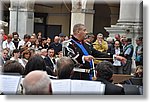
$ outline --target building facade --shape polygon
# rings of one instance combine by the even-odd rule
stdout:
[[[89,32],[91,32],[95,34],[95,35],[100,32],[104,34],[104,36],[109,36],[107,35],[114,37],[114,34],[118,33],[119,34],[125,34],[130,37],[134,38],[138,35],[142,35],[143,33],[142,8],[142,0],[131,0],[133,1],[127,0],[81,0],[60,0],[56,2],[52,0],[39,1],[35,0],[10,0],[6,1],[2,0],[3,3],[2,3],[5,19],[6,17],[9,25],[8,29],[8,33],[13,33],[11,32],[17,31],[20,35],[21,39],[25,33],[30,34],[35,33],[42,32],[43,36],[48,37],[48,36],[52,38],[60,33],[65,33],[63,34],[68,35],[72,34],[72,29],[74,24],[78,23],[82,23],[86,25],[88,33]]]

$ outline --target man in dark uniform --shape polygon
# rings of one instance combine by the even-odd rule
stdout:
[[[70,57],[78,62],[80,65],[79,67],[82,69],[92,69],[93,65],[93,61],[94,57],[108,57],[107,53],[103,53],[96,50],[91,46],[87,45],[89,44],[84,43],[84,38],[87,33],[85,25],[81,24],[75,24],[73,28],[73,32],[72,39],[71,39],[67,41],[63,42],[63,55],[66,56]],[[81,71],[75,72],[72,78],[76,79],[91,80],[92,76],[91,76],[92,74],[87,72],[91,72],[92,71],[85,72],[87,71],[83,72],[83,70],[82,71],[81,73]]]

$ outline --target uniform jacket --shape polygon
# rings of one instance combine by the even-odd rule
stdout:
[[[90,69],[90,63],[86,61],[85,60],[85,64],[82,60],[82,58],[84,55],[82,51],[78,45],[70,39],[70,40],[63,42],[63,55],[66,56],[70,57],[75,60],[80,64],[80,67],[86,69]],[[108,57],[107,53],[103,53],[96,50],[91,46],[90,46],[82,41],[81,42],[73,36],[72,39],[78,43],[82,43],[84,47],[87,51],[89,55],[91,55],[95,57],[101,58],[102,57]]]

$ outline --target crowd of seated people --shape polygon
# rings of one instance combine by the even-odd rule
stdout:
[[[49,37],[46,38],[41,35],[41,33],[29,35],[30,34],[25,34],[23,39],[19,38],[19,34],[16,32],[11,33],[13,34],[8,34],[6,40],[5,38],[2,42],[2,47],[1,51],[2,55],[1,57],[2,63],[3,64],[8,60],[16,60],[20,63],[25,67],[28,61],[31,56],[34,56],[34,54],[38,54],[42,56],[45,60],[46,62],[46,66],[50,66],[53,70],[56,62],[54,61],[57,57],[58,58],[62,51],[63,41],[64,43],[66,34],[65,36],[62,32],[59,37],[59,35],[54,37],[54,39],[52,39]],[[114,71],[117,74],[131,74],[131,67],[133,60],[132,62],[133,57],[135,60],[136,66],[141,65],[143,65],[142,61],[143,59],[143,37],[137,37],[136,41],[137,47],[136,45],[136,49],[134,49],[132,44],[130,43],[132,42],[131,38],[128,38],[124,35],[121,36],[118,34],[115,35],[115,39],[114,39],[110,37],[103,37],[105,36],[101,33],[98,33],[96,39],[94,40],[95,35],[90,33],[85,36],[84,42],[91,45],[91,47],[101,52],[105,52],[109,54],[111,56],[107,56],[111,58],[112,58],[111,62],[115,64],[112,64],[115,66]],[[51,56],[48,52],[52,52],[48,49],[54,50],[54,55],[52,55],[52,56],[51,59],[55,59],[52,61],[52,60],[47,63],[48,61],[49,56]],[[126,61],[123,62],[122,59],[117,59],[116,55],[117,56],[125,57]],[[101,61],[94,60],[95,64],[94,62],[95,66],[96,64]],[[18,58],[15,57],[19,56],[18,57]]]
[[[54,38],[54,42],[52,42],[51,38],[43,38],[41,34],[40,33],[36,35],[37,34],[28,35],[30,34],[25,34],[23,39],[19,39],[19,34],[16,32],[13,33],[8,35],[7,39],[5,39],[2,43],[1,57],[2,65],[2,72],[5,73],[18,73],[24,77],[23,83],[21,83],[24,89],[25,90],[26,90],[24,94],[52,94],[51,84],[50,86],[51,81],[49,80],[48,79],[49,75],[52,76],[56,77],[58,79],[76,79],[76,74],[74,74],[74,69],[76,61],[73,59],[69,57],[64,57],[62,53],[63,53],[62,49],[63,45],[62,46],[65,37],[60,34],[62,36],[55,36]],[[96,81],[100,81],[106,84],[106,89],[105,94],[108,95],[120,95],[125,94],[123,86],[118,86],[111,82],[111,79],[114,73],[117,74],[127,74],[131,75],[131,70],[133,50],[133,46],[131,43],[131,39],[126,37],[127,36],[120,37],[120,35],[115,35],[116,39],[109,42],[108,42],[104,39],[103,34],[99,33],[97,37],[101,36],[98,38],[94,44],[94,40],[83,40],[87,43],[90,43],[91,47],[92,47],[98,50],[97,48],[99,47],[102,49],[105,45],[105,50],[101,52],[109,53],[109,58],[113,58],[112,62],[106,62],[101,61],[101,63],[95,63],[95,65],[96,69],[92,69],[97,72],[95,78],[96,76]],[[137,41],[137,46],[135,54],[135,60],[138,65],[137,69],[139,65],[143,67],[143,63],[138,63],[142,61],[143,48],[142,41],[142,37],[138,37],[136,43]],[[141,72],[136,71],[135,76],[138,77],[143,77],[143,68],[139,71]],[[42,88],[40,87],[45,87],[44,91],[40,90],[36,90]],[[94,39],[94,35],[88,35],[93,38],[91,39]],[[32,86],[31,88],[32,85],[36,85],[35,90]],[[107,50],[110,49],[108,45],[111,45],[111,50]],[[115,87],[118,92],[113,90]],[[41,82],[46,81],[46,84]],[[42,85],[44,86],[40,86],[40,82]]]

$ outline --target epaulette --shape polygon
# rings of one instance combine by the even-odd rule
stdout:
[[[70,45],[71,43],[72,45],[71,39],[64,41],[62,44],[63,47],[66,47]]]

